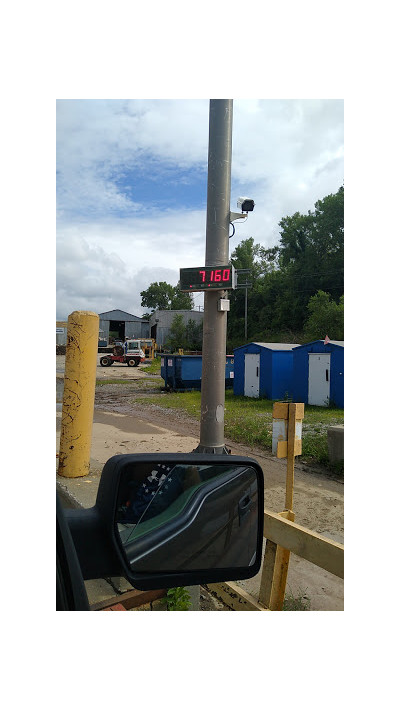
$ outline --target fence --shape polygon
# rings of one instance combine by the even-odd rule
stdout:
[[[344,575],[344,546],[285,518],[287,511],[278,514],[264,510],[264,537],[266,541],[258,599],[233,582],[208,584],[207,588],[213,593],[227,606],[236,611],[266,611],[282,609],[286,578],[285,559],[280,553],[284,550],[291,552],[310,562],[343,579]],[[92,610],[100,610],[122,602],[126,610],[163,598],[167,594],[165,590],[145,592],[132,591],[92,606]]]
[[[265,611],[282,609],[285,588],[288,559],[282,556],[282,551],[289,551],[343,579],[344,575],[344,546],[291,521],[285,517],[288,512],[284,512],[277,514],[265,509],[264,514],[264,537],[266,541],[259,594],[257,599],[233,582],[211,584],[207,585],[208,589],[215,594],[229,607],[234,610],[252,610]]]

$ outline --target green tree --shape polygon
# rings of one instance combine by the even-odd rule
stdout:
[[[298,212],[291,216],[287,216],[280,221],[281,235],[277,262],[285,278],[285,285],[277,305],[277,318],[283,326],[298,330],[302,330],[307,314],[307,305],[310,297],[320,290],[329,294],[337,303],[344,290],[344,188],[340,187],[338,191],[316,202],[314,212],[309,211],[307,215],[302,215]]]
[[[193,306],[193,299],[191,294],[180,292],[179,288],[179,284],[175,287],[165,282],[152,282],[148,288],[140,293],[142,298],[140,306],[152,309],[173,310],[187,309],[192,310]]]
[[[247,238],[238,245],[232,254],[231,262],[235,269],[250,269],[252,278],[258,276],[260,272],[260,269],[257,260],[261,248],[259,244],[254,244],[254,238]]]
[[[202,323],[199,323],[192,319],[189,319],[186,328],[186,346],[185,346],[187,350],[202,350],[202,341],[203,327]]]
[[[253,286],[247,290],[248,316],[248,333],[252,332],[253,325],[252,320],[249,316],[250,311],[253,313],[249,306],[252,300],[251,290],[259,277],[262,269],[259,261],[259,257],[261,248],[259,244],[255,244],[253,238],[249,238],[242,241],[236,248],[232,254],[231,262],[235,269],[240,271],[242,269],[249,270],[249,273],[242,274],[238,273],[238,284],[248,282]],[[235,290],[232,290],[229,295],[230,301],[230,310],[228,318],[228,328],[227,333],[228,341],[239,342],[244,338],[245,330],[245,300],[246,298],[245,289],[240,287]]]
[[[267,332],[275,328],[275,301],[278,293],[282,286],[282,274],[277,268],[278,247],[266,248],[254,243],[254,238],[248,238],[240,243],[233,252],[231,261],[236,270],[245,269],[250,270],[248,274],[238,275],[238,283],[247,282],[251,284],[247,291],[247,328],[248,340],[254,340],[255,334],[264,333],[263,337],[265,341]],[[245,304],[246,296],[245,289],[239,288],[230,293],[230,311],[228,317],[228,349],[232,350],[236,345],[240,345],[245,337]]]
[[[254,340],[300,342],[304,335],[305,322],[310,315],[307,306],[310,298],[320,291],[326,292],[337,306],[344,291],[343,273],[344,249],[344,188],[340,187],[337,193],[326,196],[315,203],[314,210],[304,215],[297,212],[280,220],[280,243],[270,249],[254,243],[253,237],[242,241],[233,252],[231,260],[236,269],[249,269],[250,273],[239,277],[239,282],[246,280],[252,284],[247,293],[247,341]],[[237,289],[230,293],[231,304],[228,319],[228,349],[243,343],[245,334],[245,289]]]
[[[173,310],[193,310],[194,304],[192,295],[189,293],[180,292],[178,284],[174,289],[174,295],[172,299],[170,308]]]
[[[338,304],[325,292],[319,291],[310,298],[307,308],[309,316],[305,324],[305,338],[309,341],[325,338],[327,334],[331,340],[344,340],[344,296],[341,297]]]
[[[185,348],[186,344],[186,327],[184,323],[184,319],[182,314],[176,314],[173,319],[171,325],[169,334],[165,344],[168,350],[172,351],[176,351],[180,348]]]
[[[193,319],[189,319],[187,325],[184,324],[184,318],[182,314],[176,314],[172,321],[170,331],[166,343],[167,350],[175,351],[182,347],[185,350],[201,350],[202,346],[202,323],[196,323]]]

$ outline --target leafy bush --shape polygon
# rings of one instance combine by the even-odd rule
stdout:
[[[175,588],[171,588],[167,590],[167,595],[162,600],[162,602],[167,603],[167,611],[184,611],[188,610],[191,606],[190,593],[183,587],[177,587]]]
[[[323,291],[318,291],[315,295],[310,298],[307,308],[309,315],[305,325],[305,337],[307,341],[311,341],[323,338],[327,335],[333,340],[344,340],[344,297],[342,296],[338,304],[333,300],[331,300],[329,295]]]

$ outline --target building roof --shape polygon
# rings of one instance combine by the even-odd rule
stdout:
[[[245,344],[245,346],[240,346],[241,349],[247,345],[249,345],[254,344],[272,350],[276,350],[287,351],[291,350],[299,345],[300,344],[277,343],[256,342],[252,342],[248,344]]]
[[[269,349],[274,350],[291,350],[299,345],[299,344],[278,343],[274,343],[256,342],[256,344]]]
[[[164,323],[164,324],[172,322],[173,318],[177,315],[181,315],[185,318],[188,318],[199,321],[204,319],[204,311],[199,311],[187,309],[177,310],[165,309],[167,310],[156,309],[150,316],[149,322],[152,326],[155,322],[160,321]]]
[[[204,311],[199,311],[196,309],[158,309],[158,308],[153,311],[151,315],[153,315],[158,312],[159,313],[189,313],[201,313],[204,317]]]
[[[340,347],[344,348],[344,341],[340,341],[330,340],[327,345],[331,344]],[[302,348],[300,347],[305,347],[314,343],[324,343],[324,339],[318,339],[313,341],[312,341],[297,347]]]
[[[142,318],[129,313],[118,309],[115,309],[110,311],[101,313],[99,315],[100,319],[106,320],[125,321],[142,321]]]

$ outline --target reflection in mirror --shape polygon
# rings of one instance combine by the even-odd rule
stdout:
[[[132,572],[172,572],[232,567],[247,567],[254,563],[257,546],[258,526],[258,491],[257,474],[254,468],[244,465],[159,462],[157,464],[139,463],[124,473],[120,484],[116,517],[116,529],[124,554]]]

